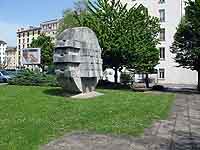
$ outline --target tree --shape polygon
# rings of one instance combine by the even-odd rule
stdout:
[[[75,12],[70,9],[68,9],[64,11],[64,16],[59,25],[58,34],[65,30],[65,29],[79,26],[79,24],[77,20],[76,20],[74,16],[75,14]]]
[[[45,65],[46,66],[48,66],[53,64],[53,53],[54,45],[51,37],[47,36],[46,36],[44,34],[40,35],[37,39],[33,39],[32,44],[31,42],[31,47],[34,48],[41,48],[41,64],[40,66],[44,72]]]
[[[130,63],[126,66],[131,69],[133,68],[135,73],[144,74],[146,75],[145,81],[147,89],[148,87],[149,89],[149,79],[148,74],[153,73],[155,73],[155,67],[159,62],[159,51],[156,47],[156,46],[159,42],[158,36],[160,29],[159,19],[155,17],[153,17],[148,14],[148,10],[142,6],[141,7],[143,8],[141,12],[137,12],[133,9],[134,10],[130,10],[130,13],[133,18],[131,20],[137,23],[132,24],[134,23],[131,22],[127,22],[129,28],[132,28],[132,33],[127,37],[133,37],[134,40],[130,40],[130,44],[133,45],[134,49],[134,53],[135,59],[131,61],[128,62]]]
[[[79,14],[83,12],[86,12],[87,11],[88,1],[89,0],[78,0],[74,2],[74,11],[78,13]]]
[[[181,67],[193,70],[196,70],[198,73],[198,89],[200,92],[200,21],[199,23],[200,17],[200,0],[197,0],[193,1],[189,0],[186,4],[186,8],[185,17],[182,19],[180,24],[174,37],[174,43],[173,43],[171,48],[172,48],[171,52],[175,54],[175,60],[179,65],[176,67]]]
[[[142,5],[134,5],[132,8],[128,9],[126,3],[125,5],[121,4],[120,0],[97,0],[96,2],[88,1],[88,12],[81,20],[78,15],[77,18],[81,26],[86,26],[92,29],[96,33],[103,51],[102,53],[104,68],[110,67],[115,70],[115,84],[117,81],[118,76],[117,72],[119,69],[119,72],[123,67],[127,67],[139,71],[142,71],[137,68],[143,67],[142,70],[147,74],[158,62],[159,58],[158,53],[158,49],[155,48],[159,41],[157,39],[160,28],[159,20],[155,17],[151,17],[148,13],[148,10]]]
[[[74,8],[72,9],[67,9],[64,11],[64,15],[62,16],[64,16],[59,25],[58,34],[62,32],[63,31],[68,28],[79,27],[80,25],[78,21],[75,16],[79,16],[80,18],[86,14],[87,12],[87,6],[88,0],[76,0],[78,1],[74,2]]]
[[[134,72],[139,74],[143,74],[147,75],[145,77],[146,88],[149,88],[149,74],[154,73],[155,73],[155,66],[158,64],[159,60],[159,50],[157,48],[153,47],[143,46],[144,47],[135,51],[137,51],[136,54],[136,60],[129,65],[129,68],[134,68]]]

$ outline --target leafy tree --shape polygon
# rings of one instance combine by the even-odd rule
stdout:
[[[48,66],[53,64],[53,53],[54,45],[51,37],[47,36],[46,36],[43,34],[41,35],[36,39],[33,39],[32,44],[31,42],[31,47],[34,48],[41,48],[41,63],[40,67],[44,70],[45,66]]]
[[[76,0],[74,3],[74,11],[75,11],[80,14],[81,13],[87,11],[88,0]]]
[[[136,54],[136,60],[129,65],[129,68],[134,68],[134,72],[141,74],[145,74],[146,75],[145,79],[146,87],[149,88],[149,74],[154,73],[155,73],[155,66],[158,64],[159,60],[159,50],[157,48],[153,47],[143,46],[143,48],[135,50],[137,51]]]
[[[117,76],[117,71],[122,69],[124,67],[135,69],[135,71],[141,71],[145,73],[149,73],[156,64],[158,64],[158,49],[155,48],[159,41],[157,39],[160,28],[160,26],[158,18],[152,17],[148,14],[148,10],[142,5],[134,5],[132,8],[128,9],[126,3],[125,5],[121,4],[120,0],[97,0],[96,2],[88,1],[88,12],[83,18],[77,17],[77,19],[81,26],[86,26],[94,30],[95,34],[96,33],[103,51],[102,55],[104,63],[104,68],[110,67],[115,70],[115,82],[117,82],[118,74]]]
[[[81,19],[87,12],[87,6],[88,0],[77,0],[74,4],[74,8],[72,9],[68,9],[64,11],[64,16],[59,25],[58,34],[62,32],[63,31],[68,28],[79,27],[80,25],[78,21],[75,16],[79,16]]]
[[[176,54],[175,59],[175,61],[179,64],[178,67],[181,67],[193,70],[196,70],[198,73],[198,90],[200,90],[200,21],[199,23],[200,17],[200,0],[197,0],[193,1],[189,0],[186,4],[186,8],[185,17],[182,19],[180,24],[174,37],[175,40],[172,46],[172,53]]]
[[[75,14],[75,12],[70,9],[66,9],[68,10],[65,10],[63,19],[61,21],[59,25],[58,34],[65,30],[65,29],[79,26],[79,24],[77,20],[76,20],[74,16]]]

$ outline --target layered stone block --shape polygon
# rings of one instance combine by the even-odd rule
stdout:
[[[57,37],[56,47],[54,53],[54,63],[56,67],[56,73],[58,81],[60,84],[66,91],[74,93],[84,93],[94,91],[99,79],[103,76],[102,69],[101,49],[99,45],[98,40],[94,32],[90,29],[86,27],[78,27],[76,28],[71,28],[64,31]]]

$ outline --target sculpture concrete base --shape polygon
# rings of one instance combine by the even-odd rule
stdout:
[[[104,95],[103,93],[99,93],[99,92],[94,91],[92,92],[86,93],[82,93],[77,95],[71,96],[71,98],[82,99],[87,99],[96,97]]]

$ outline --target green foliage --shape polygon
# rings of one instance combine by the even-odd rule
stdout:
[[[75,12],[71,10],[67,9],[69,10],[67,10],[64,12],[64,16],[63,21],[62,19],[59,25],[58,34],[65,30],[65,29],[74,27],[78,27],[79,25],[79,24],[75,17],[73,16],[75,16]]]
[[[74,3],[75,6],[74,9],[68,9],[64,11],[64,16],[59,25],[58,34],[65,30],[65,29],[69,28],[78,27],[80,26],[79,22],[76,18],[77,15],[82,21],[82,17],[84,17],[87,13],[87,2],[88,4],[87,0],[79,0]]]
[[[129,69],[134,68],[136,73],[145,74],[151,73],[155,73],[155,69],[154,67],[158,64],[159,60],[159,50],[157,48],[153,47],[147,47],[143,46],[145,47],[141,47],[141,49],[136,49],[135,57],[135,61],[131,63],[128,67]]]
[[[86,12],[87,11],[88,1],[89,0],[76,0],[74,3],[74,11],[79,14],[83,12]]]
[[[172,46],[172,53],[176,54],[175,59],[175,61],[179,64],[178,67],[181,67],[189,69],[198,71],[199,73],[199,78],[198,87],[200,91],[200,21],[199,23],[200,17],[200,0],[197,0],[193,1],[189,0],[187,3],[186,8],[185,17],[182,19],[180,24],[174,37],[175,40]]]
[[[78,99],[74,100],[70,98],[61,96],[62,92],[60,88],[42,87],[7,86],[0,86],[0,114],[1,118],[0,125],[1,125],[0,132],[0,150],[38,150],[40,146],[73,131],[83,131],[99,133],[101,134],[106,133],[121,135],[138,135],[143,133],[145,128],[150,127],[154,121],[166,118],[174,97],[170,94],[159,94],[155,95],[151,94],[136,93],[131,91],[119,90],[98,90],[105,95],[86,100]]]
[[[157,48],[156,50],[156,45],[159,43],[158,36],[160,29],[159,19],[155,17],[150,16],[147,9],[142,5],[134,5],[132,8],[128,9],[126,5],[121,4],[120,0],[111,0],[110,2],[107,0],[98,0],[95,2],[89,1],[88,8],[89,13],[86,14],[83,18],[77,17],[79,21],[81,26],[86,26],[92,29],[96,33],[103,51],[102,55],[104,63],[104,68],[109,67],[113,68],[116,70],[123,67],[127,67],[144,73],[151,72],[153,67],[158,64],[159,58],[159,52]],[[114,77],[117,79],[117,76]]]
[[[34,48],[41,48],[41,66],[44,71],[44,67],[50,65],[54,64],[53,63],[53,55],[54,45],[52,40],[54,39],[50,38],[52,37],[46,36],[42,34],[43,35],[40,35],[37,39],[33,39],[32,44],[31,42],[31,47]]]
[[[20,73],[15,77],[11,80],[9,82],[10,85],[18,85],[35,86],[58,86],[58,83],[55,76],[51,75],[47,75],[39,72],[35,72],[27,69]]]

